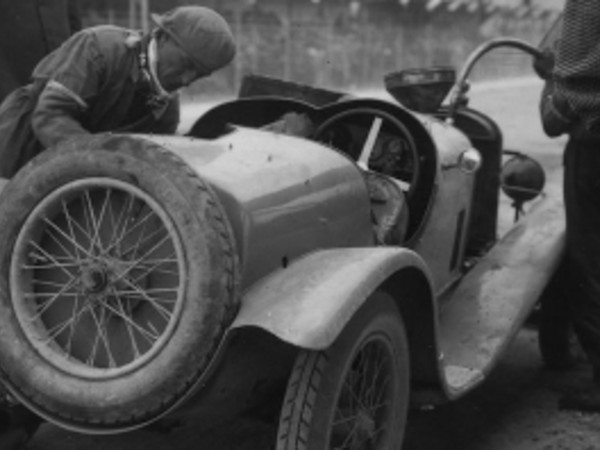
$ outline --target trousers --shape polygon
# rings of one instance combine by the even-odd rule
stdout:
[[[567,307],[573,328],[581,345],[593,367],[596,381],[600,381],[600,136],[572,136],[567,143],[564,154],[564,195],[566,218],[567,244],[566,255],[567,279]]]

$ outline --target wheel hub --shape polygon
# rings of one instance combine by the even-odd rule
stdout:
[[[359,436],[365,438],[371,436],[375,433],[376,427],[375,421],[369,412],[364,410],[360,410],[357,415],[356,420],[356,427],[358,431]]]
[[[92,266],[83,268],[80,279],[85,292],[91,294],[95,294],[100,293],[104,291],[108,285],[108,276],[107,272],[105,268]]]

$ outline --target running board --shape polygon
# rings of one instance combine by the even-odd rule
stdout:
[[[565,232],[564,209],[560,196],[544,198],[492,248],[458,284],[440,300],[439,338],[441,355],[439,367],[443,385],[447,399],[456,399],[482,382],[521,327],[535,305],[546,285],[554,273],[562,257],[565,244]]]

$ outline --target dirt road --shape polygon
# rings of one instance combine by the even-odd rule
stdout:
[[[575,369],[567,373],[558,373],[544,370],[537,349],[536,332],[530,328],[524,328],[490,378],[478,389],[461,400],[430,411],[412,411],[409,418],[405,450],[587,450],[600,449],[600,416],[558,411],[556,405],[559,396],[587,382],[590,369],[583,359]],[[103,437],[82,436],[64,431],[50,425],[43,426],[30,445],[30,450],[181,450],[185,449],[220,450],[239,450],[270,449],[274,426],[251,418],[240,418],[206,429],[200,426],[201,418],[190,418],[189,422],[169,434],[141,431],[121,436]],[[505,134],[505,148],[522,150],[539,158],[549,172],[554,183],[558,182],[563,140],[551,141],[543,136],[537,116],[537,103],[540,86],[536,81],[522,81],[474,88],[472,106],[484,110],[498,121]],[[194,113],[190,112],[183,117],[192,117]]]

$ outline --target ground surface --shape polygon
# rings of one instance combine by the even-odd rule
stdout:
[[[430,411],[414,411],[410,413],[405,450],[584,450],[600,449],[600,415],[588,415],[558,411],[556,406],[559,396],[588,382],[590,369],[583,359],[575,369],[566,373],[557,373],[543,369],[537,348],[535,329],[524,328],[485,384],[461,400]],[[181,450],[185,449],[228,450],[270,449],[274,426],[251,418],[237,419],[208,428],[199,426],[201,418],[191,418],[182,427],[168,434],[142,431],[120,436],[104,437],[83,436],[67,432],[50,425],[43,426],[30,445],[30,450]],[[539,83],[529,80],[474,87],[472,106],[480,108],[497,119],[505,134],[506,148],[522,150],[537,157],[544,165],[553,184],[559,184],[563,140],[551,141],[543,136],[537,116],[537,103],[540,87]],[[185,126],[189,126],[198,111],[186,110],[183,117]],[[511,219],[504,218],[505,225]]]

